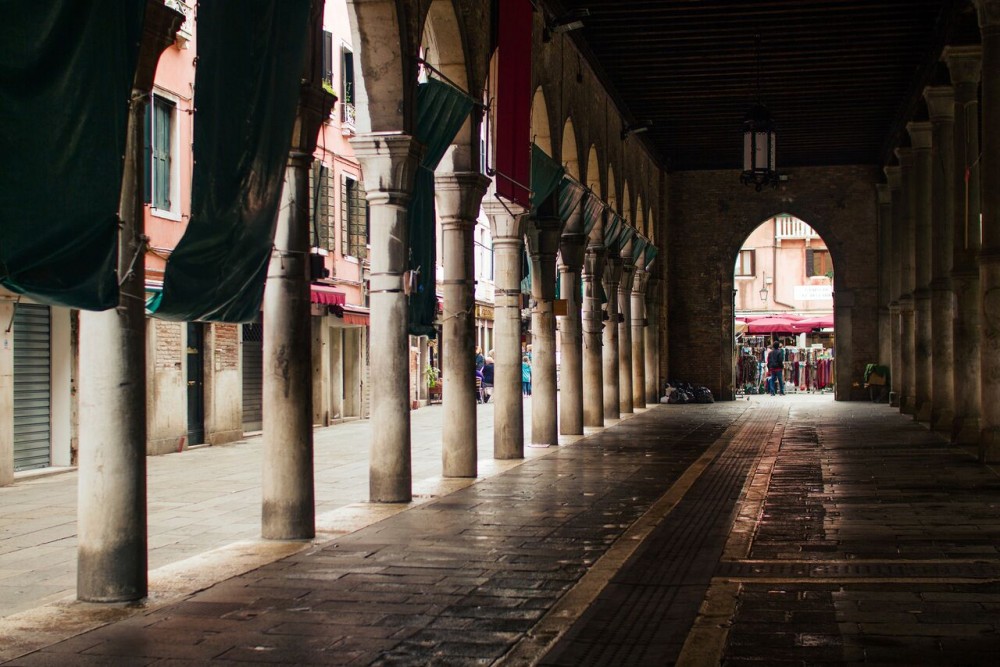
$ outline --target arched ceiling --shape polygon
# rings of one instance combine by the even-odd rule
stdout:
[[[757,76],[756,35],[760,34],[760,91],[777,127],[777,160],[780,167],[882,163],[916,105],[919,93],[929,80],[935,60],[962,7],[968,13],[967,2],[949,0],[543,0],[549,21],[573,9],[590,9],[584,28],[568,33],[624,108],[636,121],[652,120],[652,130],[629,139],[647,141],[671,170],[740,168],[742,163],[742,120],[755,97]]]

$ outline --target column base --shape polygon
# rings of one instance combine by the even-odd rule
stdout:
[[[904,396],[900,398],[900,413],[908,415],[915,415],[917,411],[917,407],[913,398]]]
[[[953,412],[945,410],[941,412],[937,417],[932,420],[932,430],[939,432],[950,434],[953,432],[956,425],[956,420]]]
[[[900,408],[900,395],[896,392],[889,392],[889,406],[891,407]]]
[[[974,445],[978,444],[980,433],[980,423],[978,417],[957,417],[955,425],[955,430],[953,433],[952,444],[959,445]]]
[[[932,401],[925,401],[917,407],[914,416],[914,420],[919,422],[928,423],[932,422],[933,408]]]
[[[1000,463],[1000,429],[985,429],[980,432],[979,447],[979,458],[981,462],[990,464],[995,463]]]

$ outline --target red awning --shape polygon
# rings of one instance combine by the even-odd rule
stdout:
[[[346,294],[328,286],[312,284],[310,287],[310,302],[313,303],[331,306],[337,305],[342,306],[346,303]]]

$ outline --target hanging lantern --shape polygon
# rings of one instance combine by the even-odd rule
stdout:
[[[778,187],[779,177],[776,168],[775,133],[769,110],[758,102],[748,112],[744,120],[744,152],[743,171],[739,180],[745,185],[753,184],[758,192],[766,185]]]

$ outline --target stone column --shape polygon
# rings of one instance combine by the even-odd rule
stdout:
[[[584,425],[582,335],[582,316],[580,279],[587,237],[582,233],[582,221],[578,212],[567,221],[567,228],[560,238],[560,262],[558,266],[561,298],[566,301],[566,315],[560,318],[559,325],[561,347],[559,389],[559,433],[565,435],[582,435]]]
[[[443,384],[442,451],[443,477],[475,477],[477,473],[477,428],[475,379],[474,231],[482,199],[489,184],[489,178],[475,172],[438,174],[435,179],[435,196],[438,214],[441,220],[444,271],[443,288],[442,345],[448,352],[442,359]]]
[[[407,269],[409,246],[408,206],[422,149],[411,137],[396,133],[374,133],[355,137],[351,142],[363,172],[369,206],[371,237],[370,310],[370,366],[372,435],[370,458],[370,502],[410,502],[412,495],[411,478],[409,375],[409,356],[407,327],[408,309],[407,297],[403,290],[403,274]]]
[[[888,184],[876,184],[878,211],[879,241],[879,287],[878,294],[879,314],[878,325],[879,347],[879,355],[878,364],[891,364],[892,353],[890,304],[891,300],[890,287],[891,277],[892,231],[892,207],[891,190]]]
[[[932,128],[931,169],[932,173],[931,266],[932,367],[931,372],[931,424],[934,429],[950,433],[954,422],[953,323],[955,312],[950,276],[952,271],[954,226],[954,91],[950,85],[925,88],[924,96],[928,106]]]
[[[618,324],[618,368],[620,393],[619,402],[620,412],[626,414],[634,412],[633,394],[632,351],[632,337],[631,328],[632,313],[631,294],[633,289],[635,277],[635,266],[632,260],[632,249],[634,241],[630,240],[621,251],[622,267],[622,277],[618,290],[619,309],[622,316]]]
[[[648,275],[644,269],[636,265],[631,296],[631,304],[632,376],[633,408],[646,408],[646,381],[645,377],[646,363],[645,340],[646,317],[645,300]]]
[[[888,166],[884,168],[891,199],[891,242],[889,256],[889,289],[890,365],[890,406],[901,408],[901,398],[903,394],[902,367],[901,311],[900,304],[902,276],[901,272],[903,233],[903,195],[901,187],[901,168],[897,166]]]
[[[955,164],[953,174],[954,213],[952,250],[953,256],[951,281],[955,302],[955,318],[953,324],[953,369],[955,420],[952,431],[954,441],[960,444],[978,444],[980,432],[980,289],[978,254],[981,248],[979,142],[979,85],[981,65],[981,48],[977,46],[946,47],[943,57],[948,66],[955,93],[954,148]]]
[[[531,308],[532,357],[531,362],[532,384],[531,407],[531,443],[539,445],[558,445],[557,391],[554,305],[555,293],[555,265],[561,232],[562,222],[558,217],[540,216],[532,220],[527,232],[532,263]]]
[[[315,536],[315,509],[313,451],[311,325],[308,263],[310,242],[309,175],[319,129],[327,118],[336,98],[321,87],[318,75],[302,86],[289,155],[281,206],[279,210],[273,250],[267,274],[263,308],[263,427],[262,536],[266,539],[308,539]],[[321,47],[318,34],[313,42],[315,50]]]
[[[1000,126],[994,119],[1000,119],[1000,0],[975,0],[982,37],[982,142],[981,181],[982,247],[979,255],[980,273],[981,331],[980,364],[981,369],[980,410],[980,458],[987,463],[1000,461],[1000,385]]]
[[[900,257],[900,296],[898,300],[900,315],[900,372],[898,376],[900,380],[900,409],[903,414],[916,415],[915,339],[914,298],[915,283],[914,260],[914,231],[912,214],[914,195],[914,156],[911,148],[900,148],[895,151],[900,163],[901,185],[901,215],[899,228],[901,232],[899,244]]]
[[[600,296],[598,288],[604,272],[606,250],[598,238],[602,238],[603,227],[598,225],[592,234],[586,249],[583,267],[583,373],[584,389],[583,393],[584,425],[592,427],[602,427],[604,423],[604,396],[602,358],[603,345],[602,340],[603,321]]]
[[[607,262],[604,285],[607,298],[607,312],[609,319],[605,322],[603,336],[603,372],[604,382],[603,387],[604,413],[605,419],[621,419],[621,402],[619,364],[619,329],[620,323],[619,290],[623,273],[623,263],[619,253],[609,252]]]
[[[645,343],[645,388],[647,404],[658,404],[660,389],[659,375],[659,323],[660,303],[659,294],[662,282],[660,279],[650,276],[647,281],[646,296],[647,315],[644,329]]]
[[[911,218],[914,226],[914,259],[915,279],[914,302],[915,372],[916,420],[929,423],[932,416],[932,361],[933,347],[931,292],[930,288],[932,273],[932,233],[931,222],[933,201],[932,190],[932,166],[931,162],[932,126],[930,122],[912,122],[907,124],[907,130],[910,136],[914,158]]]
[[[78,497],[77,598],[92,602],[116,602],[138,600],[147,595],[146,438],[146,358],[145,275],[143,258],[145,249],[143,188],[144,176],[144,118],[160,53],[170,45],[184,17],[158,3],[149,1],[129,109],[125,160],[121,191],[118,272],[120,287],[119,307],[101,312],[81,311],[79,338],[80,360],[79,389],[79,412],[88,416],[79,422]]]
[[[490,221],[494,252],[495,289],[494,294],[494,389],[491,401],[494,405],[494,458],[499,459],[518,459],[524,457],[524,426],[521,378],[521,279],[523,242],[527,213],[522,207],[491,198],[483,204]]]

